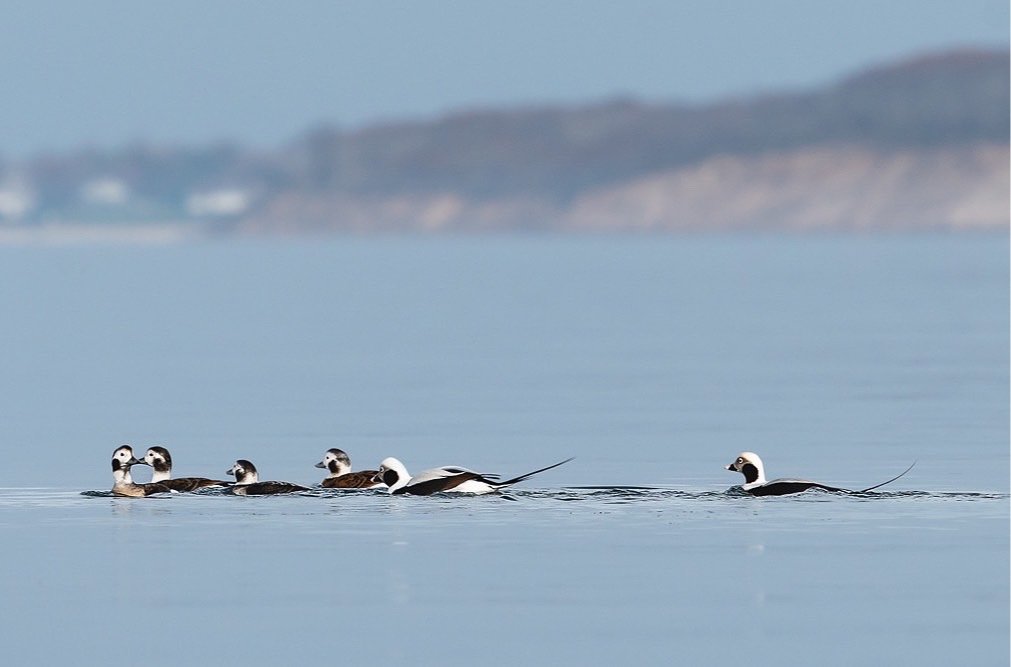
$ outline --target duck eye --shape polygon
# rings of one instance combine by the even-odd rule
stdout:
[[[739,457],[737,460],[737,463],[743,463],[744,461],[743,457]]]

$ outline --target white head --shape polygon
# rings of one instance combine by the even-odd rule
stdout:
[[[153,467],[152,482],[158,482],[167,480],[171,478],[172,461],[171,456],[166,448],[159,446],[155,446],[148,449],[141,463]]]
[[[380,465],[377,474],[373,477],[373,481],[385,483],[391,493],[404,486],[410,481],[411,477],[403,463],[397,459],[392,457],[388,457],[383,460]]]
[[[328,477],[334,478],[351,472],[351,464],[349,456],[343,450],[335,448],[330,448],[325,454],[322,461],[316,464],[315,467],[327,469],[329,473]]]
[[[726,470],[736,471],[742,473],[746,479],[743,488],[751,488],[765,484],[766,480],[764,472],[764,466],[760,457],[756,454],[752,452],[741,452],[732,463],[726,466]]]
[[[235,463],[225,474],[234,475],[236,479],[236,484],[250,484],[258,482],[258,475],[255,467],[250,461],[239,459]]]
[[[135,458],[131,446],[127,445],[122,445],[113,452],[111,463],[115,484],[133,484],[130,472],[132,466],[141,462]]]

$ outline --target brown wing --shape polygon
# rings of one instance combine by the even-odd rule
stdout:
[[[229,486],[229,482],[204,478],[188,477],[190,478],[181,478],[165,480],[160,483],[178,492],[191,492],[201,488],[220,486]]]
[[[143,488],[143,496],[146,496],[158,493],[170,493],[173,489],[163,482],[154,482],[152,483],[143,484],[137,485]]]
[[[372,471],[365,470],[348,473],[337,477],[326,478],[322,481],[321,485],[326,488],[369,488],[374,486],[378,483],[373,481],[373,477],[378,474],[378,471]]]
[[[265,481],[246,485],[237,485],[232,487],[234,493],[241,495],[268,495],[289,493],[308,490],[307,488],[290,483],[277,481]]]

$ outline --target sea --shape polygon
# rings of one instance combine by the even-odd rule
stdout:
[[[266,240],[208,240],[166,245],[24,245],[0,247],[0,641],[5,665],[309,664],[586,665],[641,664],[1008,665],[1009,646],[1009,235],[965,234],[353,236]],[[216,491],[145,498],[111,497],[111,453],[126,442],[139,457],[152,444],[171,450],[175,475],[220,478],[237,458],[253,460],[263,479],[317,486],[324,472],[313,466],[331,446],[347,451],[356,469],[374,469],[386,456],[398,456],[411,471],[454,464],[509,478],[574,456],[573,460],[495,495],[415,497],[317,488],[285,496],[243,497]],[[744,450],[760,454],[769,477],[799,477],[858,491],[915,467],[897,481],[869,493],[809,492],[758,499],[734,490],[743,477],[725,468]],[[134,467],[135,480],[148,481],[149,468]]]

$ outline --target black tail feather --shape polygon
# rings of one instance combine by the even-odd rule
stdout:
[[[573,460],[576,457],[569,457],[569,458],[554,464],[516,477],[512,479],[501,482],[495,482],[494,485],[497,488],[503,488],[519,482],[540,473],[560,466]]]
[[[891,483],[897,480],[905,475],[917,464],[915,460],[908,468],[898,475],[886,481],[873,486],[856,492],[858,493],[862,493],[870,491],[881,487]]]

